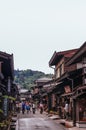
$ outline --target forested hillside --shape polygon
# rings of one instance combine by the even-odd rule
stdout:
[[[15,70],[14,73],[15,77],[15,81],[18,85],[19,83],[21,87],[29,89],[34,85],[34,81],[38,79],[38,78],[45,77],[50,77],[51,79],[52,75],[53,74],[45,74],[44,72],[36,71],[29,69],[25,70]]]

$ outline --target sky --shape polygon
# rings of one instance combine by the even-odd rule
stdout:
[[[49,62],[54,52],[57,51],[57,52],[67,50],[78,48],[86,41],[86,0],[1,0],[0,3],[0,51],[7,52],[5,53],[13,54],[14,60],[14,69],[24,70],[29,69],[41,71],[47,74],[48,73],[53,73],[53,69],[49,67]]]

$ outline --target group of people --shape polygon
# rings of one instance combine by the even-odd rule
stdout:
[[[32,111],[33,111],[33,114],[36,108],[36,105],[33,103],[31,103],[27,101],[24,101],[16,104],[16,111],[19,113],[21,110],[23,115],[25,112],[26,111],[28,113]]]
[[[26,102],[22,102],[22,114],[24,114],[26,110],[27,114],[32,111],[34,115],[35,113],[36,107],[35,103]]]
[[[24,102],[20,102],[16,104],[16,111],[19,113],[21,110],[23,115],[26,111],[28,115],[29,112],[33,112],[34,115],[37,108],[37,106],[33,101],[32,103],[27,101],[22,101]],[[40,109],[40,114],[42,114],[44,109],[43,110],[43,105],[41,101],[38,106],[38,109]]]

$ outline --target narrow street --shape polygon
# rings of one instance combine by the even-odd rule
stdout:
[[[66,128],[65,128],[61,125],[60,124],[55,122],[55,121],[50,119],[44,112],[44,114],[40,114],[39,111],[35,111],[37,112],[34,114],[32,112],[28,114],[27,113],[23,114],[21,112],[18,116],[18,119],[16,125],[16,130],[66,130]]]

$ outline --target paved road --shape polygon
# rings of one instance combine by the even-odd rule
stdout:
[[[44,114],[40,114],[39,112],[35,112],[37,113],[33,115],[32,113],[21,115],[23,114],[19,114],[18,117],[19,118],[17,122],[16,130],[66,130],[66,128],[65,128],[61,125],[57,123],[56,123]]]

